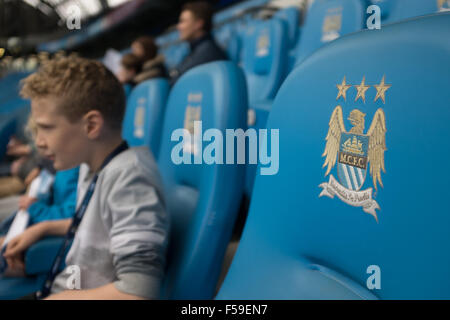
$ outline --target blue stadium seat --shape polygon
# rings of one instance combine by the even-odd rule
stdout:
[[[349,33],[355,32],[363,29],[365,24],[365,18],[366,2],[363,0],[348,0],[344,1],[338,0],[315,0],[307,12],[306,20],[303,26],[296,59],[296,66],[300,63],[312,53],[327,43]]]
[[[13,135],[20,139],[24,138],[24,129],[27,122],[30,110],[29,103],[22,99],[17,98],[11,101],[4,103],[0,106],[0,160],[2,160],[5,155],[7,146],[11,136]]]
[[[441,11],[450,10],[450,1],[446,0],[371,0],[371,3],[379,6],[381,11],[383,24],[400,21],[406,19],[425,15],[435,13]]]
[[[0,108],[1,110],[6,101],[13,99],[19,98],[19,91],[20,87],[19,84],[22,79],[29,75],[29,73],[21,72],[12,73],[7,75],[0,80]]]
[[[246,77],[248,89],[249,99],[248,126],[257,129],[265,128],[267,118],[270,111],[273,100],[285,76],[288,63],[288,43],[287,28],[284,22],[276,18],[263,21],[255,21],[249,25],[247,32],[243,37],[243,67]],[[248,165],[248,169],[246,173],[246,194],[250,195],[256,170],[256,165]]]
[[[225,25],[214,31],[214,36],[217,43],[227,54],[229,59],[239,64],[241,56],[240,57],[241,51],[241,41],[240,34],[238,30],[238,22],[234,23],[229,23]]]
[[[231,38],[227,46],[226,51],[227,54],[229,59],[234,62],[238,64],[240,63],[242,59],[242,54],[241,56],[242,50],[242,43],[241,34],[237,31],[239,30],[234,30],[231,36]]]
[[[225,24],[222,26],[213,31],[213,33],[215,40],[219,46],[226,50],[226,49],[231,38],[233,33],[234,25],[232,22]]]
[[[171,40],[171,34],[169,33],[170,34],[165,34],[158,36],[155,40],[156,45],[159,47],[163,47],[167,45]]]
[[[283,77],[286,70],[286,58],[288,45],[287,28],[283,21],[276,19],[261,21],[254,21],[249,27],[246,34],[243,37],[243,67],[246,77],[248,86],[249,102],[250,107],[261,102],[267,103],[270,105],[284,79]],[[265,123],[261,122],[257,127],[264,127]]]
[[[172,225],[168,263],[169,265],[164,292],[164,297],[172,299],[212,299],[227,245],[230,239],[243,191],[243,178],[245,166],[236,164],[206,164],[202,156],[212,144],[201,144],[202,133],[195,129],[195,121],[202,120],[203,137],[206,142],[208,129],[215,128],[223,135],[223,142],[225,146],[225,129],[245,128],[247,101],[245,78],[241,70],[231,62],[213,62],[191,69],[176,82],[169,97],[164,125],[160,155],[158,161],[166,193],[166,203],[172,219]],[[182,164],[172,157],[173,153],[177,155],[182,153],[188,160]],[[193,134],[192,144],[187,141],[187,133]],[[184,128],[184,134],[178,136],[175,130]],[[202,164],[194,164],[192,158],[201,160]],[[222,152],[216,149],[215,154],[219,157]]]
[[[130,146],[140,146],[144,145],[148,146],[156,158],[158,155],[161,137],[163,120],[170,87],[167,79],[159,78],[147,80],[141,83],[134,88],[127,101],[127,105],[123,125],[122,137],[128,142]]]
[[[235,4],[229,8],[220,11],[213,16],[213,23],[217,25],[223,23],[228,20],[235,18],[242,15],[245,11],[254,9],[260,7],[265,6],[270,0],[248,0],[246,1],[242,1]]]
[[[300,17],[301,15],[299,9],[296,7],[287,7],[276,12],[273,17],[283,20],[286,24],[288,28],[289,48],[288,58],[289,60],[287,68],[287,72],[293,69],[296,61],[296,55],[298,50],[298,46],[300,35],[301,30],[300,23]]]
[[[395,0],[369,0],[368,6],[369,5],[377,5],[380,9],[381,19],[384,20],[389,16],[392,6]]]
[[[37,291],[41,289],[46,278],[47,274],[51,267],[64,238],[62,237],[48,237],[31,246],[26,252],[25,257],[25,269],[26,277],[4,277],[0,275],[0,300],[9,300],[16,299]],[[65,267],[64,261],[60,267],[61,272]],[[70,246],[66,249],[66,255],[69,250]]]
[[[158,47],[162,47],[167,46],[179,40],[179,34],[178,30],[174,30],[172,31],[159,36],[155,39],[155,43],[156,43]]]
[[[2,160],[6,153],[7,145],[9,141],[11,136],[16,132],[17,123],[16,119],[7,114],[1,114],[0,123],[0,160]]]
[[[286,23],[288,29],[289,51],[289,58],[288,56],[289,61],[287,71],[291,70],[295,64],[296,54],[298,50],[297,45],[299,41],[300,33],[300,10],[296,7],[287,7],[276,12],[273,17],[278,18],[282,20]]]
[[[128,99],[129,95],[130,97],[131,92],[133,89],[133,85],[132,85],[128,83],[126,84],[124,84],[123,87],[126,99],[127,98]]]
[[[257,177],[248,219],[236,254],[217,298],[226,299],[450,299],[450,255],[448,202],[450,171],[445,168],[450,154],[450,98],[449,51],[450,13],[442,13],[387,26],[377,30],[367,30],[344,37],[319,50],[291,73],[280,89],[268,121],[267,129],[280,129],[280,166],[278,175]]]
[[[243,51],[244,35],[246,34],[248,27],[252,24],[254,20],[251,14],[244,15],[234,22],[234,26],[229,43],[227,48],[227,52],[231,60],[241,65],[243,60]]]
[[[36,276],[32,276],[24,278],[12,277],[14,278],[4,277],[3,279],[0,275],[0,300],[15,300],[37,291],[41,288],[45,280],[45,274],[38,277]]]
[[[289,48],[293,48],[296,44],[298,40],[299,29],[300,15],[299,9],[296,7],[288,7],[280,10],[276,12],[273,16],[282,20],[286,22],[288,34]]]
[[[166,66],[169,70],[174,68],[178,66],[188,54],[190,49],[188,43],[184,42],[178,42],[162,49],[161,50],[161,54],[163,54],[165,58],[165,64]]]

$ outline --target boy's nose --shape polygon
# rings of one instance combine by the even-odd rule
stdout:
[[[35,139],[35,143],[36,147],[42,151],[46,149],[47,147],[47,145],[44,139],[42,139],[38,133]]]

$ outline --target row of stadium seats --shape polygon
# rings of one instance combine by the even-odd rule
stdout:
[[[301,9],[294,7],[290,7],[278,10],[271,17],[283,20],[287,29],[288,47],[291,51],[290,56],[289,72],[293,68],[293,63],[301,61],[314,51],[323,45],[343,35],[364,29],[369,12],[365,12],[369,6],[374,4],[380,7],[382,25],[403,20],[409,18],[433,13],[450,9],[450,3],[445,0],[353,0],[346,1],[335,0],[316,0],[307,12],[304,24],[300,18],[302,14]],[[253,24],[258,24],[258,12],[269,9],[276,10],[266,1],[249,1],[245,7],[218,13],[214,19],[215,27],[213,32],[217,41],[227,52],[231,60],[238,63],[242,62],[242,51],[244,50],[245,36],[248,30],[253,28]],[[161,52],[165,55],[169,69],[177,65],[187,53],[187,44],[178,41],[178,31],[173,31],[158,38],[157,43],[162,48]],[[256,6],[251,10],[251,5]]]
[[[300,28],[300,13],[297,7],[289,7],[275,12],[270,20],[261,20],[256,17],[257,10],[245,12],[253,7],[267,5],[267,1],[256,0],[245,2],[215,15],[214,21],[217,26],[214,31],[217,41],[225,48],[232,60],[241,65],[244,69],[248,84],[251,110],[249,116],[250,125],[257,128],[264,127],[265,120],[270,109],[270,103],[280,86],[295,64],[299,63],[323,45],[340,36],[361,30],[365,27],[365,10],[370,3],[380,5],[383,24],[397,21],[407,18],[449,9],[449,1],[419,0],[409,0],[407,6],[405,0],[350,0],[343,2],[339,0],[321,0],[315,1],[307,13],[305,21]],[[174,31],[157,38],[157,42],[161,47],[160,51],[165,57],[169,70],[178,65],[187,54],[189,49],[187,43],[178,41],[178,32]],[[2,95],[0,110],[11,110],[8,106],[23,105],[16,93],[17,85],[15,91],[4,87],[0,92],[11,96],[5,99]],[[8,83],[16,86],[16,81],[5,79],[0,82],[0,86]],[[249,176],[247,184],[247,193],[251,192],[252,180]],[[18,72],[14,77],[23,78]],[[10,100],[16,100],[16,104],[10,104]],[[266,7],[255,7],[262,10]]]
[[[261,75],[270,74],[279,59],[271,59],[278,41],[285,41],[283,54],[287,53],[287,40],[271,36],[287,27],[276,19],[259,22],[252,34],[263,33],[271,38],[269,56],[244,54],[242,68],[231,62],[218,62],[197,67],[184,75],[171,90],[164,79],[149,80],[136,87],[129,98],[124,123],[124,137],[133,145],[149,145],[157,156],[167,194],[167,200],[173,223],[165,297],[176,299],[208,299],[212,298],[241,197],[245,191],[244,165],[201,164],[197,165],[175,164],[171,156],[175,143],[171,136],[177,128],[192,129],[194,120],[202,120],[203,131],[213,127],[224,133],[226,129],[247,128],[248,108],[254,108],[257,121],[261,118],[259,110],[266,110],[267,121],[250,123],[255,127],[280,130],[280,171],[275,176],[256,176],[249,215],[238,250],[217,299],[407,299],[450,298],[450,262],[448,228],[450,221],[445,196],[450,190],[446,183],[450,173],[436,165],[432,150],[445,158],[450,149],[446,139],[450,134],[448,126],[450,93],[447,89],[449,83],[450,49],[447,39],[450,28],[450,13],[441,13],[384,26],[379,30],[363,30],[334,41],[301,60],[272,96],[260,101],[265,83],[261,80],[259,91],[251,92],[252,81],[258,83]],[[361,150],[370,166],[360,171],[359,187],[342,189],[330,173],[345,185],[340,162],[336,166],[337,172],[327,172],[325,155],[333,135],[351,135],[365,142]],[[36,289],[42,280],[42,270],[32,263],[45,252],[51,251],[42,242],[28,251],[26,260],[29,279],[0,280],[0,298],[14,298]],[[379,267],[382,282],[370,291],[368,270],[373,266]],[[356,107],[363,113],[362,118],[351,118]],[[364,115],[372,125],[364,127]],[[334,169],[335,162],[330,160],[327,168]],[[353,121],[344,124],[344,115]],[[355,127],[345,132],[351,122]],[[320,7],[325,1],[315,0]],[[257,108],[265,103],[271,107]],[[195,154],[195,147],[187,146]]]

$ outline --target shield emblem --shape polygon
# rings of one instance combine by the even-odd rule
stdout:
[[[356,191],[360,190],[364,183],[366,177],[368,161],[368,154],[369,136],[350,133],[341,133],[338,156],[338,163],[337,167],[339,182],[348,189]]]

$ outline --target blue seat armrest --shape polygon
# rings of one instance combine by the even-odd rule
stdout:
[[[27,275],[34,275],[39,274],[46,273],[50,270],[56,256],[63,242],[64,237],[47,237],[33,245],[28,249],[25,255],[25,269]]]

